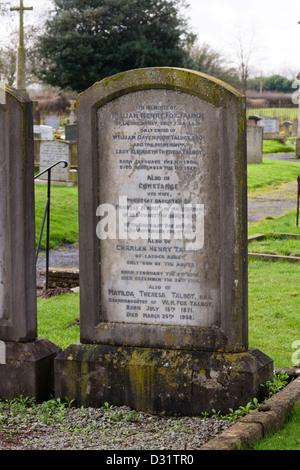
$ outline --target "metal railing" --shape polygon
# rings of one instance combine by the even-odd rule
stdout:
[[[44,170],[33,178],[36,179],[44,173],[48,172],[47,195],[47,199],[43,218],[42,225],[39,238],[36,254],[36,263],[37,263],[41,242],[45,224],[46,219],[47,217],[47,223],[46,244],[46,279],[45,284],[46,290],[48,290],[49,256],[49,251],[50,229],[50,208],[51,186],[51,172],[52,168],[59,164],[64,163],[64,168],[68,166],[68,161],[60,160]]]

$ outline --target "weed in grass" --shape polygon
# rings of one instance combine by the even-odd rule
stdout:
[[[287,385],[288,383],[289,378],[285,371],[281,371],[279,375],[274,372],[272,381],[267,381],[265,385],[263,386],[266,388],[267,398],[268,398],[275,394]]]

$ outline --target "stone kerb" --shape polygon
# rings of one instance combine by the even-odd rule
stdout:
[[[0,397],[11,399],[21,395],[35,397],[38,401],[48,397],[54,385],[54,357],[61,350],[47,340],[37,338],[37,320],[35,254],[34,172],[33,143],[32,102],[24,95],[10,87],[1,85],[5,98],[0,105],[0,336],[2,351],[2,360],[0,366]]]

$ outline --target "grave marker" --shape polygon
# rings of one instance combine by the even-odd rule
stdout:
[[[53,130],[57,130],[59,127],[60,120],[59,117],[53,115],[45,117],[45,125],[48,126],[52,127]]]
[[[46,140],[53,140],[53,129],[51,126],[41,125],[34,125],[34,137],[35,139]]]
[[[279,122],[277,118],[262,118],[257,124],[258,126],[262,126],[264,129],[264,133],[266,134],[270,133],[275,134],[279,132]]]
[[[71,162],[72,158],[71,151],[72,153],[72,148],[69,142],[57,140],[51,141],[40,141],[40,167],[39,172],[41,172],[48,168],[55,163],[61,160],[67,162],[67,166],[61,165],[57,165],[51,169],[51,181],[55,184],[73,184],[77,182],[77,172],[70,169]],[[40,176],[40,180],[47,181],[49,176],[45,173]]]
[[[67,396],[84,405],[99,406],[105,401],[155,412],[194,414],[214,408],[223,410],[245,404],[262,391],[259,385],[272,377],[272,360],[259,351],[248,350],[247,307],[247,201],[245,117],[245,98],[235,90],[222,82],[193,71],[168,68],[151,68],[130,71],[103,80],[78,97],[79,212],[80,232],[80,344],[72,345],[56,358],[57,396]]]

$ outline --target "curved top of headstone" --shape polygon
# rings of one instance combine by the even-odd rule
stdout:
[[[226,100],[234,97],[237,99],[244,99],[244,95],[234,88],[226,83],[218,79],[203,73],[192,70],[180,68],[162,67],[150,67],[130,70],[122,72],[97,82],[91,87],[84,92],[79,94],[77,104],[79,106],[87,101],[90,105],[92,104],[97,107],[121,95],[140,90],[155,89],[168,89],[180,91],[194,95],[218,107],[226,106]]]

